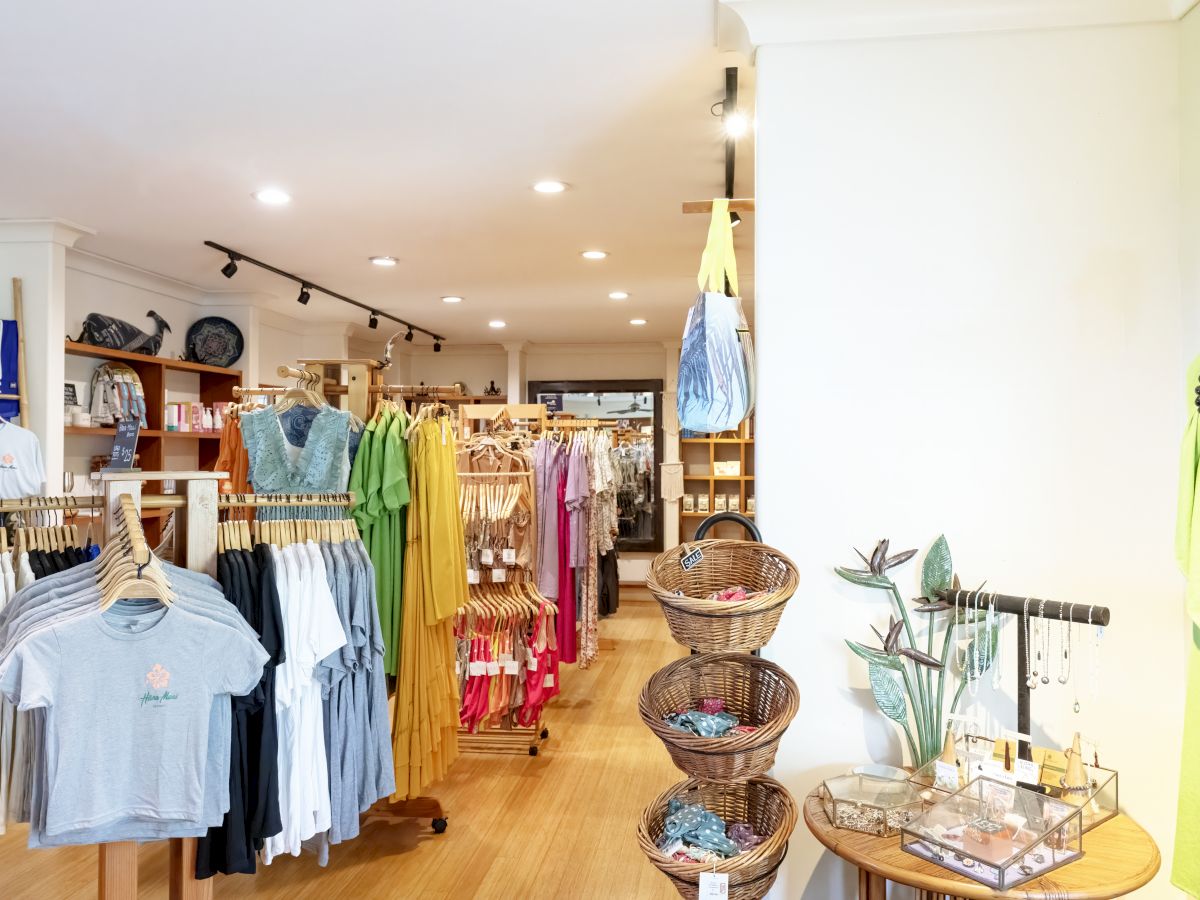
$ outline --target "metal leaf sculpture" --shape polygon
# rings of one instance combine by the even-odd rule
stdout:
[[[942,705],[950,650],[962,621],[979,621],[986,610],[967,609],[966,594],[959,605],[942,597],[944,592],[960,589],[947,540],[943,534],[934,541],[920,568],[922,596],[916,599],[913,612],[926,614],[928,625],[919,646],[909,609],[889,571],[914,558],[916,550],[908,550],[889,556],[890,541],[881,539],[868,556],[855,549],[865,568],[838,567],[834,571],[847,582],[888,593],[899,618],[890,615],[886,632],[870,626],[880,643],[878,648],[847,640],[848,649],[868,663],[868,673],[875,702],[886,717],[898,723],[906,736],[915,765],[920,766],[937,756],[942,750],[944,714],[956,712],[966,683],[980,676],[994,657],[997,632],[990,633],[978,649],[973,642],[968,654],[970,660],[949,705]],[[941,657],[935,655],[935,637],[941,633]]]

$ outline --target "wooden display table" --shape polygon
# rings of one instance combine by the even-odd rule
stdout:
[[[899,836],[881,838],[832,826],[815,791],[804,801],[804,820],[810,831],[826,848],[859,868],[859,900],[885,900],[887,881],[918,888],[922,900],[1062,900],[1103,900],[1124,896],[1149,883],[1160,867],[1160,857],[1157,847],[1147,832],[1123,813],[1083,835],[1084,858],[1007,892],[998,892],[901,850]]]

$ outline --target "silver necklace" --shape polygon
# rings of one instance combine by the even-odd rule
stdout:
[[[1025,681],[1027,687],[1031,690],[1036,688],[1037,684],[1036,672],[1033,670],[1032,663],[1031,626],[1029,611],[1031,598],[1027,597],[1024,603],[1023,616],[1023,623],[1026,648]]]
[[[991,641],[992,629],[996,627],[996,641],[991,661],[992,677],[993,688],[997,690],[1000,688],[1002,679],[1002,668],[1001,664],[1002,654],[1002,643],[999,632],[999,624],[995,607],[995,594],[990,597],[988,612],[988,628],[989,650],[992,649]]]
[[[1042,684],[1048,684],[1050,680],[1049,675],[1049,630],[1044,618],[1044,610],[1046,601],[1044,598],[1040,603],[1038,614],[1039,624],[1041,631],[1042,640],[1038,652],[1038,661],[1040,670],[1044,662],[1045,670],[1040,673],[1040,680]]]
[[[1070,654],[1070,625],[1073,624],[1073,618],[1064,623],[1064,607],[1060,606],[1059,648],[1061,658],[1059,675],[1057,680],[1062,685],[1066,685],[1069,679],[1071,667]]]
[[[978,683],[981,677],[982,667],[981,661],[982,653],[978,640],[979,636],[978,626],[980,593],[977,589],[974,596],[974,610],[972,614],[971,633],[972,637],[969,646],[968,652],[970,657],[971,675],[968,679],[968,692],[973,699],[978,696]]]

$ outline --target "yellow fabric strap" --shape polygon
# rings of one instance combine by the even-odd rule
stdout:
[[[697,282],[700,290],[724,293],[726,276],[733,296],[739,296],[736,260],[734,250],[732,225],[730,220],[728,198],[713,199],[712,214],[706,245],[703,252]]]

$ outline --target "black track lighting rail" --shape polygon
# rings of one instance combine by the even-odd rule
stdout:
[[[220,270],[228,277],[232,277],[236,270],[236,264],[242,262],[251,264],[301,285],[301,303],[306,304],[308,292],[317,291],[368,312],[369,316],[368,327],[377,328],[379,319],[384,318],[404,326],[411,332],[419,332],[428,336],[439,344],[447,339],[439,334],[322,286],[308,279],[303,278],[215,242],[206,240],[204,244],[228,256],[230,261]]]

